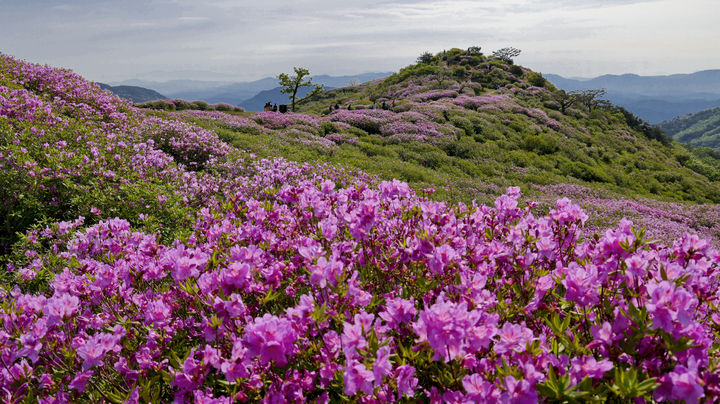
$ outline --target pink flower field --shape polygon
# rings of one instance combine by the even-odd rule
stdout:
[[[170,119],[137,110],[69,71],[34,65],[0,54],[0,176],[6,226],[15,226],[21,234],[7,250],[0,294],[0,392],[4,402],[186,402],[209,403],[254,402],[473,402],[506,403],[567,402],[715,402],[720,396],[720,253],[711,241],[683,231],[670,241],[649,241],[657,224],[647,221],[647,234],[625,219],[609,229],[585,229],[589,217],[575,202],[562,197],[542,216],[532,203],[519,203],[520,189],[512,186],[490,206],[429,200],[398,180],[387,181],[330,165],[302,165],[282,159],[261,159],[223,143],[215,133],[184,120],[189,111]],[[413,115],[337,111],[326,118],[384,135],[401,134],[437,139],[453,135],[441,124],[426,122],[405,129]],[[233,120],[239,128],[293,128],[304,136],[324,124],[315,116],[259,114]],[[349,135],[326,138],[329,147],[353,141]],[[484,105],[484,100],[457,97],[458,102]],[[204,113],[227,120],[227,114]]]

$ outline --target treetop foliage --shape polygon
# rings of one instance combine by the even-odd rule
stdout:
[[[417,63],[431,63],[433,60],[434,56],[431,52],[427,51],[423,53],[417,58]]]
[[[291,76],[285,73],[278,74],[279,83],[282,87],[281,92],[285,94],[289,94],[291,99],[292,109],[294,112],[299,88],[313,85],[312,84],[312,77],[309,77],[309,70],[301,67],[294,67],[295,75]],[[324,85],[315,85],[315,86],[308,96],[309,97],[315,96],[324,89]]]
[[[509,64],[513,63],[514,58],[520,55],[521,50],[513,47],[506,47],[498,50],[494,51],[492,55],[493,57],[504,61]]]

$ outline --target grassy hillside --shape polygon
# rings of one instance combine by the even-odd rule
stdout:
[[[664,122],[659,125],[665,132],[667,136],[671,137],[677,141],[699,147],[708,147],[720,151],[720,107],[709,109],[673,119],[673,120]]]
[[[360,85],[332,90],[300,103],[302,113],[283,115],[264,113],[235,118],[197,117],[196,123],[213,129],[224,139],[238,147],[263,155],[281,155],[299,161],[328,161],[358,168],[385,178],[400,178],[418,189],[433,187],[444,197],[466,200],[496,197],[507,185],[539,185],[573,183],[630,196],[637,195],[683,201],[720,202],[720,172],[717,160],[691,152],[681,145],[664,138],[626,111],[616,107],[598,106],[589,109],[579,102],[562,113],[555,97],[556,89],[538,74],[522,67],[459,50],[451,50],[426,62],[412,65],[389,77]],[[395,107],[383,110],[381,105],[391,106],[394,101]]]

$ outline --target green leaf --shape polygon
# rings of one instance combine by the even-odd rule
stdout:
[[[633,367],[626,369],[621,369],[616,367],[614,373],[614,383],[609,386],[611,391],[622,398],[627,399],[642,397],[650,393],[658,387],[657,379],[655,378],[642,379],[643,373],[638,373],[637,369]]]

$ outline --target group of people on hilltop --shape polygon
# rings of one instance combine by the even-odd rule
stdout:
[[[394,99],[391,104],[388,104],[387,101],[383,101],[380,107],[381,109],[386,110],[394,109],[396,105]],[[337,110],[340,109],[340,105],[337,102],[336,104],[332,105],[334,104],[329,105],[326,114],[329,114],[333,112],[333,110]],[[373,103],[372,109],[378,109],[378,105],[376,100]],[[353,107],[351,103],[348,103],[347,108],[347,110],[353,110]]]
[[[264,111],[269,112],[277,112],[278,110],[278,105],[276,104],[272,104],[269,100],[265,105],[264,107]]]

